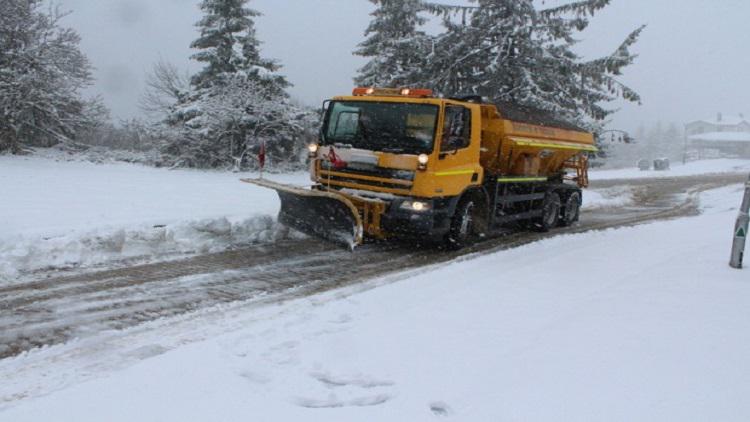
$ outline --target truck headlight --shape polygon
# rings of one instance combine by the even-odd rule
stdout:
[[[429,202],[417,201],[412,201],[408,200],[401,203],[400,209],[405,210],[419,212],[427,211],[431,208],[431,204]]]
[[[317,156],[318,148],[319,150],[319,145],[315,143],[312,143],[308,145],[308,148],[310,157],[314,157],[313,158]]]
[[[418,169],[421,170],[426,170],[427,166],[429,162],[429,156],[426,154],[420,154],[418,157]]]

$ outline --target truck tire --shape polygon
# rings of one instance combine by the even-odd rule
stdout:
[[[579,220],[580,214],[581,200],[581,196],[579,192],[573,192],[568,198],[562,211],[562,216],[560,219],[559,226],[566,227],[570,226]]]
[[[542,208],[542,216],[534,223],[537,230],[541,232],[546,232],[558,225],[560,217],[561,207],[561,203],[560,196],[554,192],[550,192],[544,197]]]
[[[449,232],[446,238],[446,247],[451,250],[459,250],[469,244],[474,235],[475,205],[474,199],[466,198],[460,201],[452,218]]]

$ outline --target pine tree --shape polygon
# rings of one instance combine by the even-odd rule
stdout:
[[[421,0],[369,0],[379,7],[372,13],[373,19],[365,32],[366,40],[360,44],[354,54],[370,59],[368,63],[360,69],[355,79],[355,83],[361,86],[401,87],[411,85],[420,78],[425,66],[425,57],[429,47],[429,37],[418,28],[425,23],[426,19],[419,14],[424,10]]]
[[[200,29],[200,37],[191,44],[191,48],[200,50],[191,57],[205,67],[190,80],[195,89],[205,89],[224,82],[226,78],[242,73],[250,80],[272,87],[274,92],[281,94],[290,85],[283,76],[276,74],[281,66],[274,60],[262,58],[260,54],[260,42],[257,37],[253,18],[260,16],[259,12],[247,6],[248,0],[203,0],[200,7],[206,15],[196,24]]]
[[[257,38],[253,19],[261,14],[247,6],[249,0],[203,0],[201,7],[205,15],[196,25],[201,28],[200,35],[190,46],[198,51],[191,57],[205,67],[191,78],[189,92],[183,93],[178,90],[169,90],[167,97],[173,96],[177,101],[168,114],[167,121],[175,132],[164,149],[167,154],[178,156],[178,164],[191,167],[228,167],[239,169],[252,163],[250,152],[260,144],[268,142],[269,153],[287,150],[287,144],[292,143],[302,129],[295,119],[300,110],[292,105],[285,89],[290,85],[284,77],[276,73],[282,67],[275,61],[260,57],[260,42]],[[162,97],[157,98],[157,107],[161,105]]]
[[[2,0],[2,12],[0,16],[0,150],[21,151],[21,145],[49,146],[62,142],[72,143],[77,136],[94,124],[106,111],[99,100],[86,101],[81,96],[81,91],[92,83],[91,66],[86,57],[79,49],[80,37],[74,30],[60,26],[60,20],[66,15],[58,9],[42,10],[43,2],[39,0]]]
[[[425,8],[444,17],[446,32],[436,37],[433,52],[428,58],[427,75],[422,83],[444,94],[471,93],[484,96],[495,102],[510,102],[553,112],[560,117],[593,128],[613,112],[602,104],[621,98],[636,102],[640,100],[637,93],[617,80],[623,68],[631,64],[636,56],[628,50],[637,40],[643,28],[636,29],[611,55],[587,62],[573,52],[577,33],[585,29],[596,12],[607,6],[611,0],[583,0],[548,9],[538,9],[532,0],[474,0],[476,7],[456,7],[426,3]],[[452,22],[451,17],[458,13],[462,15],[462,23]]]

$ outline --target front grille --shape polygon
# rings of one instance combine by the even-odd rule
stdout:
[[[410,185],[407,185],[395,183],[390,183],[386,181],[380,181],[360,179],[353,177],[347,177],[323,174],[320,178],[320,183],[326,183],[330,180],[333,183],[337,182],[351,184],[366,187],[372,187],[406,191],[407,193],[410,189]]]
[[[409,181],[413,182],[415,177],[415,171],[401,170],[384,168],[366,164],[356,163],[348,163],[345,168],[337,169],[332,166],[329,162],[323,162],[321,165],[321,169],[329,171],[333,171],[339,173],[351,174],[355,177],[358,175],[381,178]]]

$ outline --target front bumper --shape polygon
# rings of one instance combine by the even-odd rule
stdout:
[[[410,197],[393,201],[387,212],[381,218],[381,224],[383,231],[395,237],[414,238],[426,238],[437,239],[441,238],[449,232],[451,217],[449,202],[447,205],[445,200],[435,199],[431,200],[419,199],[413,199],[420,201],[429,203],[428,209],[421,211],[416,211],[400,207],[404,202],[413,200]]]

